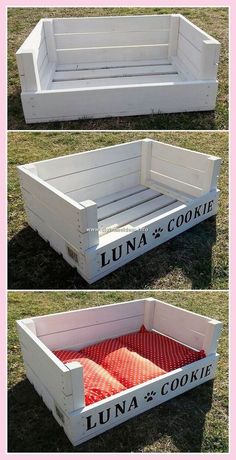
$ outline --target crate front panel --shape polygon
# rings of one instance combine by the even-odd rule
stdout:
[[[157,212],[148,216],[148,221],[143,218],[131,223],[133,227],[138,229],[129,234],[119,232],[115,234],[111,233],[107,236],[100,239],[100,245],[96,248],[91,248],[86,251],[87,267],[93,271],[90,272],[91,280],[98,279],[125,264],[144,253],[156,247],[206,219],[216,214],[217,210],[218,193],[212,192],[188,205],[178,203],[177,208],[175,203],[172,205],[173,209],[165,214],[157,216]]]
[[[218,86],[216,82],[192,82],[178,83],[174,83],[152,84],[117,87],[108,87],[77,90],[71,90],[43,91],[39,93],[22,93],[22,103],[23,103],[26,122],[39,122],[71,120],[75,120],[79,118],[100,118],[118,116],[129,116],[143,114],[173,113],[189,111],[198,111],[213,110],[215,106],[216,95]],[[93,104],[96,99],[96,105]]]
[[[214,378],[217,364],[217,358],[214,354],[168,374],[158,379],[154,379],[150,381],[114,396],[84,409],[78,414],[71,418],[69,430],[65,432],[70,436],[71,441],[76,445],[81,443],[98,435],[115,426],[120,424],[137,415],[163,403],[193,388]]]
[[[97,280],[153,248],[165,242],[204,220],[216,214],[217,210],[218,193],[212,192],[208,194],[188,205],[183,204],[179,204],[177,208],[175,203],[172,205],[173,209],[162,216],[161,211],[149,215],[150,221],[142,219],[136,221],[132,223],[133,227],[137,224],[140,228],[129,233],[125,232],[111,233],[100,239],[104,242],[85,251],[80,250],[78,246],[74,246],[71,242],[64,239],[61,234],[50,227],[35,214],[28,210],[27,211],[28,224],[41,235],[58,253],[63,255],[64,259],[71,265],[77,268],[78,271],[89,283]]]

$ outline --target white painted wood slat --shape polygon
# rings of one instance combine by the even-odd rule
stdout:
[[[123,61],[145,59],[149,60],[150,59],[167,58],[168,52],[168,45],[164,44],[158,45],[148,45],[126,46],[119,46],[95,48],[85,48],[66,50],[62,49],[58,49],[57,52],[58,64],[64,64],[87,63],[92,62],[96,63],[101,62],[109,62],[110,60]]]
[[[90,17],[80,18],[58,18],[54,19],[54,30],[55,34],[62,33],[84,33],[92,33],[117,32],[125,33],[126,32],[134,31],[138,32],[155,30],[168,30],[170,26],[170,15],[147,15],[125,16]]]
[[[126,64],[126,66],[116,67],[103,68],[88,70],[79,70],[56,71],[53,77],[53,82],[65,81],[94,79],[98,78],[121,77],[136,76],[155,75],[176,75],[177,73],[173,65],[147,65],[141,66],[137,65],[130,66]]]
[[[104,85],[113,87],[117,86],[128,85],[140,85],[165,82],[177,82],[182,81],[178,74],[162,75],[157,74],[157,75],[154,74],[152,75],[130,76],[122,77],[102,78],[100,79],[82,80],[62,81],[52,82],[50,88],[52,90],[62,89],[83,88],[95,88],[104,87]]]
[[[157,44],[167,44],[169,40],[169,30],[159,30],[157,29],[153,31],[151,30],[147,35],[147,31],[127,31],[126,33],[114,32],[116,31],[108,32],[106,31],[98,33],[84,33],[76,32],[78,33],[55,34],[55,41],[57,50],[60,49],[86,48],[95,47],[97,48],[107,46],[123,46],[134,45]]]

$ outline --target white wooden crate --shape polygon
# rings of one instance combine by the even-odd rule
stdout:
[[[20,181],[28,223],[35,230],[72,266],[76,268],[88,283],[92,283],[149,250],[168,240],[216,213],[218,196],[217,183],[220,166],[220,158],[154,141],[150,139],[146,139],[94,150],[19,166]]]
[[[214,110],[217,90],[217,71],[220,43],[179,14],[166,15],[131,16],[47,19],[41,19],[16,54],[22,90],[21,96],[26,123],[71,120],[87,117],[92,118],[146,114]]]
[[[222,325],[220,322],[185,310],[154,299],[150,298],[105,306],[30,318],[17,321],[18,330],[26,373],[28,378],[53,414],[58,423],[63,427],[65,432],[72,443],[77,445],[139,414],[197,386],[209,380],[214,378],[218,355],[216,354],[217,344]],[[79,362],[64,364],[51,352],[56,349],[67,349],[78,350],[88,345],[100,342],[105,339],[112,338],[138,331],[143,323],[148,330],[153,330],[184,344],[196,350],[204,349],[206,357],[154,379],[148,381],[91,405],[85,407],[84,400],[83,367]],[[153,400],[147,400],[146,394],[153,392]]]

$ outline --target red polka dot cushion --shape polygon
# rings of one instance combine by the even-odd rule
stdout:
[[[165,372],[150,361],[144,358],[138,354],[128,350],[119,339],[109,339],[102,342],[83,349],[83,354],[102,366],[114,377],[127,388],[131,388],[131,387],[164,374]]]
[[[149,360],[144,358],[138,354],[129,350],[125,346],[118,349],[107,354],[102,361],[102,365],[107,371],[127,388],[129,388],[165,374],[166,372],[159,367],[154,364]]]
[[[118,393],[126,389],[125,387],[102,367],[92,360],[84,356],[82,352],[74,351],[58,350],[53,352],[64,364],[75,361],[78,361],[83,367],[84,386],[85,392],[85,404],[88,405],[94,403],[110,396]]]
[[[195,351],[171,339],[156,332],[147,331],[143,325],[138,333],[133,333],[125,336],[119,337],[119,340],[127,347],[131,350],[134,351],[155,364],[167,372],[171,371],[205,357],[205,353],[203,350],[199,351]]]

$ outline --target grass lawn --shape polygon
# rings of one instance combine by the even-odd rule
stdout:
[[[8,84],[9,114],[8,129],[148,129],[228,129],[228,8],[222,8],[9,8],[8,13]],[[154,14],[181,13],[212,36],[221,42],[221,54],[219,68],[219,87],[216,110],[211,112],[204,112],[127,117],[112,118],[92,120],[87,119],[71,122],[60,122],[26,125],[24,120],[20,97],[20,85],[16,63],[15,53],[41,17],[95,16],[116,15]]]
[[[228,183],[228,133],[222,133],[110,133],[9,133],[9,150],[8,154],[9,170],[9,195],[8,199],[9,207],[9,289],[79,289],[88,288],[88,284],[79,276],[76,270],[72,268],[40,237],[27,225],[18,180],[16,165],[85,150],[101,147],[148,137],[168,143],[185,147],[221,157],[223,161],[219,184],[220,192],[219,210],[216,218],[211,218],[205,221],[138,258],[99,281],[91,285],[91,289],[187,289],[225,289],[228,285],[228,193],[227,189]]]
[[[63,432],[29,382],[25,376],[16,329],[15,321],[24,317],[40,315],[135,299],[150,296],[150,292],[98,292],[62,293],[56,292],[44,293],[40,292],[30,293],[23,292],[9,293],[8,320],[9,368],[9,452],[175,452],[227,452],[228,448],[228,305],[228,294],[224,292],[161,292],[151,293],[154,297],[195,312],[214,318],[223,322],[223,329],[218,348],[220,356],[216,378],[214,382],[208,382],[145,413],[75,448],[69,442]]]

